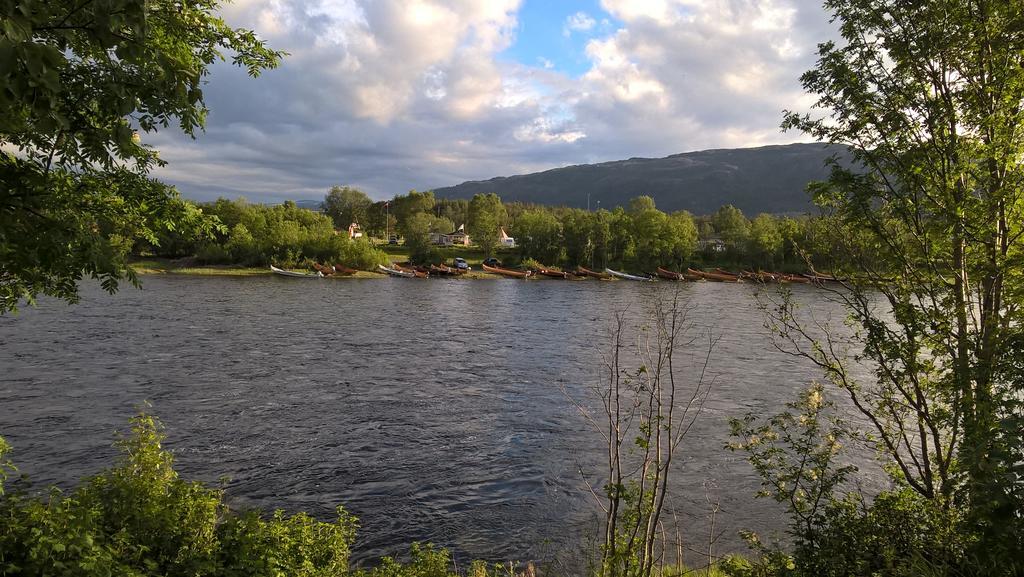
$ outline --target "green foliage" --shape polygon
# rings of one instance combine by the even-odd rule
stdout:
[[[512,235],[516,238],[517,248],[522,258],[531,257],[545,263],[552,264],[558,263],[563,249],[562,226],[556,217],[548,211],[538,210],[530,210],[520,215],[512,231]]]
[[[11,449],[9,444],[0,436],[0,497],[3,497],[5,489],[3,488],[6,481],[12,473],[16,472],[16,469],[11,461],[7,457],[7,456]]]
[[[729,251],[736,252],[741,249],[746,243],[750,233],[750,223],[744,215],[741,210],[731,205],[725,205],[716,212],[712,219],[714,229],[725,244]]]
[[[335,228],[339,230],[347,230],[352,223],[365,223],[373,202],[363,191],[347,186],[343,187],[332,186],[323,202],[323,212],[332,218]]]
[[[469,213],[469,201],[462,199],[437,199],[435,205],[435,210],[438,216],[446,218],[456,226],[467,225]]]
[[[566,263],[570,266],[574,265],[593,266],[591,262],[594,256],[597,240],[595,232],[597,218],[595,214],[583,210],[575,209],[567,211],[562,220],[562,234],[566,257]]]
[[[337,234],[330,217],[286,203],[276,206],[250,204],[243,199],[230,200],[220,199],[214,202],[198,205],[198,209],[222,222],[228,233],[216,235],[213,239],[192,243],[189,253],[194,254],[200,263],[213,264],[240,264],[250,266],[265,266],[269,264],[291,266],[312,261],[331,264],[344,264],[351,267],[370,270],[388,261],[387,256],[364,239],[349,239],[346,233]],[[186,238],[174,238],[170,244],[183,247],[188,244]],[[157,247],[154,252],[163,256],[161,249]]]
[[[447,234],[453,232],[454,226],[451,221],[444,217],[438,217],[428,213],[419,212],[407,217],[404,227],[405,233],[405,244],[411,252],[410,259],[414,262],[427,264],[440,262],[441,258],[438,250],[433,246],[431,238],[433,234]]]
[[[969,532],[962,532],[964,522],[957,511],[905,487],[882,493],[867,504],[863,495],[849,490],[848,481],[855,468],[839,463],[841,441],[846,438],[847,425],[835,416],[836,405],[825,399],[822,385],[813,385],[783,412],[762,422],[752,415],[731,421],[735,440],[728,448],[743,451],[763,481],[760,496],[770,497],[785,505],[790,522],[789,534],[794,538],[791,553],[767,546],[753,532],[744,534],[758,557],[753,562],[735,557],[722,565],[726,573],[734,577],[775,576],[812,577],[859,577],[865,575],[911,577],[924,574],[945,575],[972,574],[974,570],[965,555],[972,538]]]
[[[0,312],[14,309],[22,298],[30,301],[40,293],[75,301],[78,281],[84,276],[99,278],[107,291],[115,291],[120,280],[137,281],[124,256],[139,239],[156,244],[159,232],[184,228],[207,234],[217,225],[177,199],[176,191],[146,176],[151,168],[162,163],[155,150],[142,144],[137,132],[153,132],[174,122],[189,136],[202,126],[206,113],[202,88],[211,64],[230,51],[233,62],[255,76],[262,70],[276,66],[282,54],[268,49],[251,31],[230,28],[216,15],[219,3],[209,0],[188,0],[174,3],[121,0],[77,4],[39,0],[4,1],[0,6],[4,26],[0,27],[0,144],[0,299]]]
[[[435,200],[433,192],[429,191],[423,193],[413,190],[404,196],[396,196],[391,202],[391,213],[395,214],[397,225],[397,230],[400,235],[408,237],[412,231],[408,228],[414,215],[429,213],[433,210],[435,204]]]
[[[48,575],[164,577],[205,575],[213,577],[280,576],[327,577],[346,572],[356,521],[339,507],[337,522],[319,522],[302,513],[290,517],[278,512],[266,519],[255,512],[236,514],[224,504],[222,491],[178,478],[171,454],[160,446],[164,436],[157,420],[143,413],[132,420],[131,434],[117,441],[122,455],[116,467],[89,479],[69,495],[53,489],[48,497],[33,497],[17,491],[0,496],[0,572],[5,575]]]
[[[855,469],[851,466],[840,466],[837,461],[842,444],[847,435],[845,425],[835,414],[835,404],[826,399],[823,385],[816,384],[801,394],[798,401],[787,404],[787,410],[759,424],[757,416],[749,414],[742,418],[730,420],[732,434],[737,440],[728,445],[728,449],[745,451],[749,461],[762,480],[762,489],[757,495],[771,498],[784,504],[791,519],[790,534],[801,542],[813,542],[814,531],[820,523],[823,507],[838,498],[836,491]]]
[[[545,264],[532,258],[525,258],[520,261],[519,265],[521,269],[528,270],[537,270],[548,267]]]
[[[917,492],[929,505],[964,520],[959,529],[973,545],[965,556],[978,561],[977,573],[996,575],[1020,572],[1023,498],[1020,452],[1008,447],[1021,445],[1019,400],[1024,390],[1018,375],[1001,371],[1022,351],[1014,345],[1024,318],[1024,185],[1024,24],[1024,6],[1020,2],[961,0],[936,2],[885,0],[828,0],[825,4],[840,27],[842,41],[820,44],[816,66],[801,77],[805,90],[817,98],[815,115],[787,113],[783,125],[822,140],[851,147],[857,166],[834,163],[829,181],[812,187],[816,202],[831,214],[822,224],[840,223],[835,234],[842,257],[838,264],[859,279],[842,298],[849,311],[858,361],[877,368],[871,380],[856,380],[846,368],[850,360],[831,354],[833,340],[817,344],[811,356],[847,394],[870,426],[871,437],[897,482]],[[788,335],[802,332],[791,319],[785,322]]]
[[[475,194],[469,204],[467,230],[472,240],[476,244],[488,255],[492,254],[497,246],[499,230],[507,218],[507,214],[497,194]]]
[[[770,268],[780,258],[785,240],[781,227],[781,222],[788,222],[790,234],[795,234],[795,221],[788,219],[780,221],[767,214],[760,214],[751,221],[747,252],[752,259],[759,260],[765,267]]]

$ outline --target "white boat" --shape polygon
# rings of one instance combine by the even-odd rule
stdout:
[[[306,273],[294,272],[281,269],[271,265],[270,268],[273,273],[283,276],[291,277],[306,278],[320,278],[324,275],[318,271],[315,273]]]
[[[623,279],[627,280],[642,281],[654,281],[654,279],[650,277],[642,276],[632,275],[607,268],[606,267],[605,272],[614,277]]]
[[[400,270],[384,266],[385,265],[378,265],[378,269],[383,272],[392,276],[408,278],[415,278],[416,274],[412,272]]]

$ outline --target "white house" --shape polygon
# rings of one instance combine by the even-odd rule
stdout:
[[[448,234],[436,234],[432,235],[432,243],[445,246],[470,246],[470,237],[465,231],[465,225],[460,225],[458,229]]]

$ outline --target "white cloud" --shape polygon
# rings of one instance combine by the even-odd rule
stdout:
[[[592,30],[597,25],[597,21],[586,13],[581,10],[567,17],[563,29],[563,35],[567,37],[574,32],[587,32]]]
[[[587,71],[576,78],[558,72],[547,57],[528,63],[511,63],[500,53],[517,40],[519,0],[238,0],[221,11],[230,25],[255,28],[273,47],[291,52],[281,67],[254,80],[228,65],[217,65],[205,91],[211,111],[207,133],[194,142],[169,130],[147,138],[171,164],[158,175],[197,197],[243,194],[254,199],[319,198],[331,184],[350,183],[363,186],[377,198],[400,192],[578,163],[642,156],[658,156],[711,147],[757,145],[793,141],[800,136],[779,134],[780,110],[806,108],[813,100],[802,93],[797,77],[812,64],[815,44],[835,35],[821,10],[811,0],[601,0],[609,18],[580,12],[565,19],[565,31],[587,33]]]

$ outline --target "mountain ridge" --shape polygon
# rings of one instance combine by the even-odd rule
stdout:
[[[806,190],[807,183],[828,178],[829,170],[825,161],[834,155],[846,160],[851,157],[845,147],[816,143],[801,143],[735,149],[721,148],[673,154],[662,158],[633,158],[590,164],[579,164],[532,173],[465,182],[457,185],[432,189],[438,198],[469,198],[478,193],[495,192],[506,202],[516,201],[586,208],[588,192],[591,208],[627,206],[630,198],[646,194],[653,197],[658,207],[666,211],[687,210],[695,214],[709,214],[726,204],[733,204],[748,214],[764,212],[780,214],[814,212],[815,208]]]

